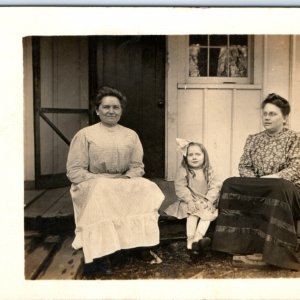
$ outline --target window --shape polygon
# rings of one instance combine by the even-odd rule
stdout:
[[[246,35],[189,35],[189,59],[188,76],[189,82],[225,83],[250,83],[251,71],[251,54],[252,56],[250,37]]]

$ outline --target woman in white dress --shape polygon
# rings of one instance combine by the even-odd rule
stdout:
[[[75,238],[72,245],[76,249],[82,248],[86,264],[91,263],[96,259],[102,258],[121,249],[128,249],[138,247],[149,247],[159,244],[158,210],[164,198],[163,194],[156,184],[144,178],[143,149],[139,137],[135,131],[118,124],[126,103],[126,98],[116,89],[109,87],[102,87],[96,96],[95,103],[96,114],[100,117],[100,122],[82,129],[74,136],[71,143],[67,161],[67,176],[72,183],[71,190],[76,227]]]

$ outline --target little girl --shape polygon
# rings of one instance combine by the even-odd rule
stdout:
[[[217,205],[221,184],[216,179],[210,163],[207,151],[202,144],[181,139],[176,139],[178,147],[183,156],[181,164],[177,172],[175,180],[175,191],[178,198],[177,201],[170,205],[165,211],[168,215],[173,216],[179,219],[187,218],[186,226],[187,238],[187,248],[197,252],[210,245],[211,239],[205,236],[211,221],[212,221],[218,216]]]

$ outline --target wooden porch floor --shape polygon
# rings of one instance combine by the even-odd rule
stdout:
[[[81,250],[77,251],[73,249],[71,245],[74,237],[74,231],[75,227],[73,209],[70,193],[70,187],[44,190],[29,190],[24,192],[25,240],[25,279],[76,279],[82,277],[83,255]],[[185,238],[185,220],[178,220],[161,215],[159,220],[160,234],[160,240],[181,239]],[[160,210],[162,211],[171,203],[176,199],[173,182],[169,182],[159,179],[154,180],[166,196]]]
[[[24,206],[25,226],[25,230],[33,230],[50,234],[60,234],[71,231],[75,229],[73,207],[70,192],[70,186],[54,189],[32,190],[25,190],[24,195]],[[161,212],[176,199],[176,196],[173,182],[168,182],[161,179],[152,179],[160,188],[165,195],[165,199],[161,205],[160,212]],[[162,224],[167,220],[172,220],[172,218],[165,217],[162,213],[160,220]]]
[[[25,279],[33,280],[54,279],[83,279],[83,255],[82,250],[74,250],[71,245],[74,238],[74,232],[75,228],[72,203],[68,187],[55,189],[30,191],[25,191],[24,199],[25,231],[24,245],[25,249]],[[283,278],[300,278],[300,272],[294,272],[287,270],[275,270],[269,267],[245,266],[238,268],[238,264],[234,264],[231,256],[218,253],[213,253],[199,261],[191,269],[191,263],[184,252],[185,246],[185,220],[178,220],[161,215],[159,219],[160,235],[161,242],[157,253],[163,257],[164,262],[160,265],[151,265],[139,262],[143,266],[139,266],[134,261],[116,276],[120,277],[106,279],[137,279],[133,276],[142,276],[139,278],[168,278],[172,279],[181,278]],[[156,179],[155,181],[164,193],[166,197],[161,207],[162,212],[175,198],[174,183]],[[145,273],[144,268],[150,268],[149,274]]]

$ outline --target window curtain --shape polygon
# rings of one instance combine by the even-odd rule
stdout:
[[[218,60],[218,67],[217,76],[222,77],[247,77],[248,63],[248,51],[247,46],[233,45],[227,47],[221,47]]]

